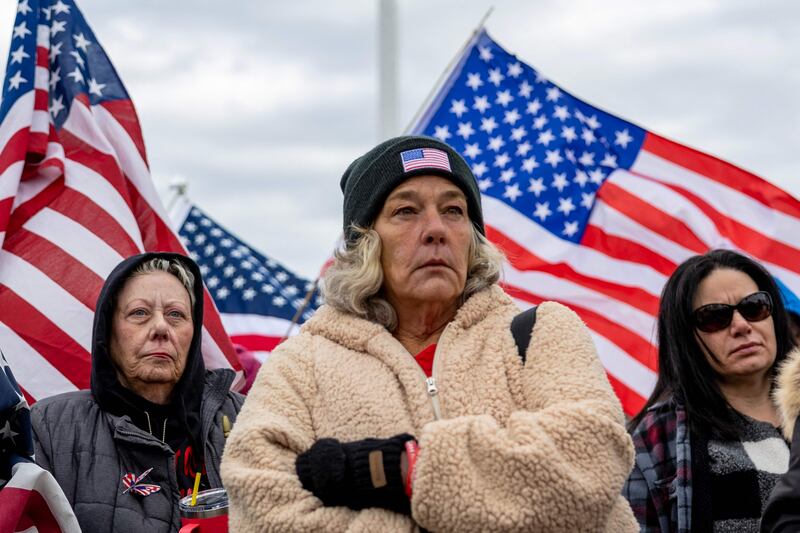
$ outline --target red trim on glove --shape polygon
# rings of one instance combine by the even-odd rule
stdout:
[[[405,490],[410,500],[412,496],[412,486],[414,478],[415,466],[420,449],[417,441],[412,439],[405,442],[404,444],[407,455],[408,466],[405,484]]]

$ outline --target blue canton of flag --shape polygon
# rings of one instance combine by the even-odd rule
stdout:
[[[270,351],[286,335],[297,312],[302,309],[296,324],[303,324],[322,303],[321,295],[312,282],[296,275],[271,258],[265,256],[244,243],[217,223],[197,207],[191,207],[179,231],[180,236],[191,256],[198,264],[206,284],[220,312],[224,326],[234,343],[239,344],[254,352],[264,354]],[[313,288],[313,292],[306,302],[308,294]]]
[[[30,411],[28,404],[2,352],[0,352],[0,524],[3,532],[18,531],[54,531],[67,533],[80,532],[80,527],[69,503],[52,475],[34,463],[34,449]]]
[[[82,14],[71,0],[53,2],[33,0],[19,2],[17,20],[12,39],[6,77],[8,82],[3,88],[3,98],[0,107],[0,122],[17,99],[33,87],[37,62],[37,43],[43,47],[49,46],[49,53],[40,66],[50,67],[48,103],[48,110],[56,128],[60,128],[66,120],[73,98],[82,95],[92,106],[103,101],[128,99],[128,95],[114,68]]]
[[[30,411],[27,403],[1,350],[0,352],[0,488],[10,478],[13,465],[20,460],[27,461],[32,461],[34,451],[31,430]]]
[[[504,202],[561,238],[576,242],[580,242],[594,202],[595,193],[612,170],[630,166],[644,137],[644,131],[629,123],[589,106],[546,79],[535,70],[499,46],[484,32],[456,70],[461,75],[452,79],[439,95],[447,101],[434,102],[421,122],[427,125],[420,133],[436,137],[457,149],[472,167],[482,193]]]

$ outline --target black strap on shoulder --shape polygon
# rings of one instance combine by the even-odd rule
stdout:
[[[518,352],[523,364],[526,362],[526,352],[530,342],[533,328],[536,321],[536,313],[537,307],[534,306],[516,315],[512,321],[510,328],[516,344]]]

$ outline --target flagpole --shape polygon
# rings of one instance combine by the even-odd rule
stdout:
[[[486,21],[494,10],[494,6],[490,6],[477,25],[469,37],[459,49],[455,56],[451,60],[440,75],[433,87],[421,105],[418,109],[410,122],[406,127],[404,131],[408,134],[413,126],[417,123],[424,110],[428,108],[433,98],[441,88],[442,85],[449,75],[457,62],[462,56],[464,52],[470,45],[484,26]]]
[[[171,213],[172,210],[176,203],[181,197],[186,195],[186,192],[188,188],[188,181],[183,178],[176,178],[170,182],[168,189],[174,192],[172,197],[169,201],[167,205],[167,213]]]
[[[378,63],[378,142],[382,141],[398,134],[397,129],[397,87],[398,69],[397,52],[396,5],[395,0],[379,0],[378,13],[378,36],[379,46]]]
[[[294,327],[297,323],[310,302],[312,297],[318,286],[320,277],[317,277],[313,284],[307,292],[303,302],[294,315],[287,331],[284,335],[279,342],[282,342],[287,339],[290,335]]]

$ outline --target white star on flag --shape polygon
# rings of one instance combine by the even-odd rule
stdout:
[[[89,81],[89,86],[88,91],[93,94],[98,95],[96,96],[102,97],[102,91],[106,86],[106,84],[102,84],[97,82],[93,77]]]
[[[19,4],[17,9],[17,13],[20,13],[24,15],[31,12],[33,8],[30,8],[28,0],[22,0]]]
[[[0,428],[0,439],[9,439],[13,441],[13,437],[19,435],[11,429],[9,420],[6,420],[3,428]]]
[[[528,190],[528,191],[534,193],[537,198],[547,189],[543,182],[543,178],[532,178],[528,180],[530,184]]]
[[[573,221],[571,222],[564,222],[563,234],[571,238],[578,230],[578,221]]]
[[[84,53],[88,53],[88,46],[92,43],[84,37],[83,32],[73,36],[75,39],[75,47],[81,49]]]
[[[50,114],[55,118],[65,107],[63,103],[63,96],[59,96],[58,98],[54,98],[52,104],[49,108]]]
[[[449,131],[449,126],[443,126],[441,127],[437,127],[434,136],[444,142],[452,136]]]
[[[60,32],[66,31],[66,21],[53,21],[50,30],[51,39],[55,37]]]
[[[522,74],[523,70],[521,64],[518,62],[514,62],[516,63],[509,64],[507,68],[507,74],[512,77],[516,78]]]
[[[477,142],[472,144],[467,144],[464,152],[466,156],[472,159],[476,158],[476,157],[482,153],[482,151],[479,147]]]
[[[627,129],[623,129],[625,130],[615,132],[615,144],[620,146],[624,149],[634,139],[630,135]]]
[[[486,113],[484,112],[492,106],[488,101],[488,97],[484,96],[479,97],[474,97],[473,108],[477,110],[481,113]]]
[[[23,21],[23,22],[18,25],[14,27],[12,40],[18,38],[23,38],[27,35],[29,35],[33,32],[27,29],[27,23]]]
[[[567,217],[572,211],[576,209],[572,201],[571,197],[564,198],[558,198],[559,204],[559,208],[558,206],[557,211],[562,212]]]
[[[470,74],[467,81],[467,85],[474,90],[478,90],[477,89],[484,84],[483,83],[479,74]]]
[[[75,84],[76,83],[83,83],[85,82],[83,74],[77,66],[76,66],[74,70],[71,72],[67,74],[67,76],[72,78]]]
[[[30,57],[30,55],[26,53],[24,49],[24,45],[20,45],[18,49],[10,53],[11,59],[10,64],[18,63],[22,63],[23,59]]]
[[[458,100],[453,100],[451,107],[450,112],[456,114],[456,116],[460,118],[466,111],[467,113],[467,108],[463,99]]]
[[[17,71],[9,80],[9,90],[14,89],[18,89],[22,83],[29,81],[27,79],[23,78],[21,72]]]
[[[546,151],[546,155],[545,162],[549,164],[554,168],[563,162],[563,158],[560,154],[559,150],[550,150]]]
[[[549,208],[549,202],[544,202],[540,203],[536,202],[536,208],[534,212],[534,216],[539,217],[541,221],[547,220],[545,219],[553,213]]]
[[[554,187],[561,193],[569,184],[565,173],[558,173],[554,174],[554,178],[551,184]]]
[[[56,14],[65,14],[63,13],[69,14],[70,12],[70,6],[66,5],[62,0],[58,0],[56,4],[52,6],[53,12],[54,10]]]
[[[77,63],[80,68],[84,68],[85,67],[85,63],[82,57],[79,52],[75,51],[70,51],[69,54],[73,56],[75,59]]]
[[[465,123],[459,123],[457,134],[467,140],[471,135],[475,133],[474,129],[471,122],[467,122]]]
[[[505,191],[503,196],[509,198],[512,202],[517,200],[516,199],[523,194],[519,189],[518,184],[514,183],[516,184],[510,185],[505,187]]]
[[[498,127],[498,125],[494,118],[495,117],[489,117],[481,120],[480,130],[491,134],[494,129]]]

